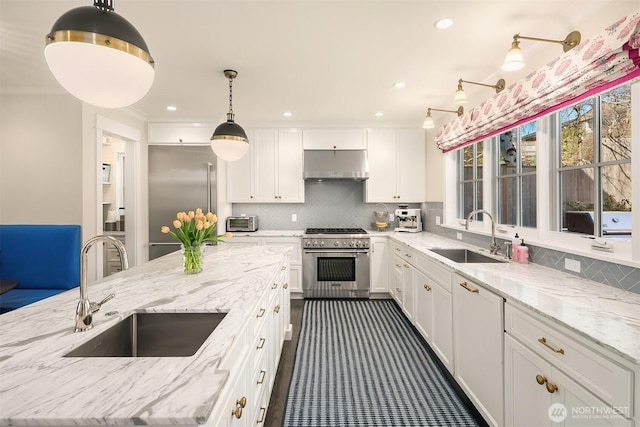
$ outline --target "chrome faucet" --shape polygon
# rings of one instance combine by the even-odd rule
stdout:
[[[485,210],[481,209],[477,209],[470,212],[467,216],[465,224],[465,230],[468,230],[468,225],[471,220],[472,216],[478,213],[484,213],[490,218],[492,226],[492,241],[490,245],[490,254],[497,254],[500,248],[497,244],[495,238],[495,222],[493,218],[490,213]]]
[[[75,327],[74,332],[80,332],[88,330],[92,328],[93,314],[100,310],[101,306],[108,301],[115,297],[115,294],[110,294],[98,303],[93,303],[89,301],[88,296],[87,269],[87,262],[88,264],[87,254],[91,247],[97,242],[102,241],[113,244],[118,252],[120,258],[122,270],[128,269],[128,262],[126,250],[121,241],[111,236],[103,235],[98,235],[88,240],[83,246],[80,255],[81,259],[80,276],[80,299],[77,305],[76,312]]]

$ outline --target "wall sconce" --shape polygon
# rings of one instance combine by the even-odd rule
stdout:
[[[134,26],[114,11],[113,0],[93,0],[93,6],[82,6],[70,10],[58,18],[47,37],[44,53],[47,64],[57,81],[71,94],[84,102],[104,108],[119,108],[131,105],[139,100],[149,91],[154,79],[154,61],[143,38]]]
[[[229,110],[227,114],[227,121],[217,126],[211,138],[211,147],[215,154],[222,159],[228,161],[236,161],[243,157],[249,150],[249,142],[246,134],[243,128],[234,121],[234,116],[232,104],[232,81],[237,75],[237,71],[228,69],[223,71],[225,76],[229,81]]]
[[[525,65],[522,53],[519,47],[520,39],[540,41],[562,44],[564,52],[567,52],[579,44],[581,40],[581,33],[578,31],[571,31],[564,40],[555,40],[522,36],[519,33],[514,35],[511,49],[508,52],[503,65],[502,66],[502,70],[507,71],[514,71],[522,69]]]
[[[454,97],[454,105],[462,105],[467,102],[467,98],[462,86],[462,83],[466,83],[484,86],[486,87],[490,87],[495,89],[496,93],[498,93],[505,89],[506,83],[504,79],[499,79],[495,85],[491,85],[482,83],[467,81],[459,79],[458,83],[458,87]]]
[[[464,109],[461,105],[457,110],[446,110],[442,109],[428,108],[427,113],[424,120],[423,127],[425,129],[430,129],[435,127],[434,124],[433,120],[431,116],[431,111],[435,111],[446,112],[456,113],[459,117],[460,116],[464,113]]]

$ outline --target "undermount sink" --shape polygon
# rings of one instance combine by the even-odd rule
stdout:
[[[505,261],[487,256],[465,249],[431,249],[431,251],[457,263],[501,263],[505,262]]]
[[[225,317],[227,313],[169,313],[135,312],[100,334],[68,353],[63,357],[188,357],[193,355]]]

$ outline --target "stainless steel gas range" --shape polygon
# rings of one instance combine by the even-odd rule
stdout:
[[[370,261],[369,257],[370,237],[364,229],[358,228],[307,228],[303,237],[303,257],[302,261],[303,273],[303,298],[368,298],[370,286]]]

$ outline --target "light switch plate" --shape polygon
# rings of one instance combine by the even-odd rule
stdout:
[[[297,222],[297,213],[296,215],[295,213],[291,215],[291,221],[293,222]]]
[[[581,269],[581,265],[579,260],[569,259],[570,258],[565,258],[565,269],[578,273],[580,273]]]
[[[462,240],[462,233],[460,232],[457,233],[457,238],[458,240]]]
[[[441,220],[440,216],[435,216],[435,223],[436,225],[440,225],[441,224]]]

